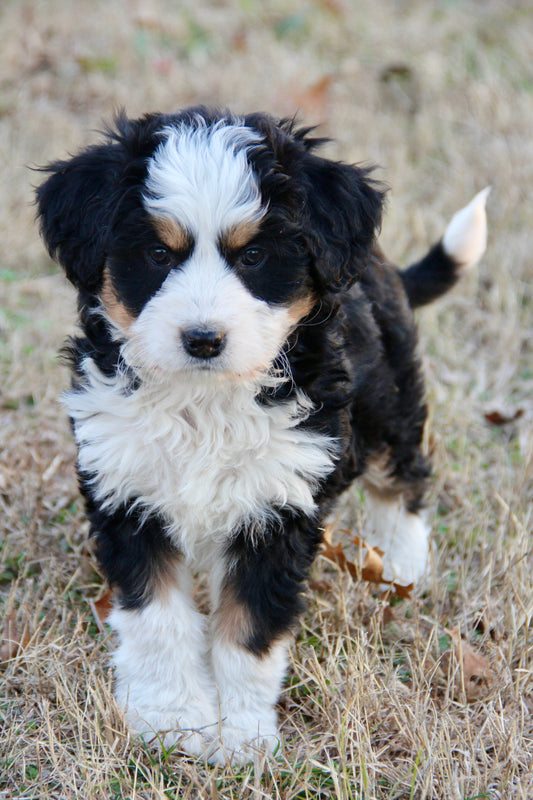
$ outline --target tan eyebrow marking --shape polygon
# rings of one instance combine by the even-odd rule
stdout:
[[[167,245],[170,249],[177,251],[182,251],[188,249],[191,244],[191,236],[185,227],[169,217],[161,217],[154,220],[156,230],[162,242]]]
[[[259,229],[259,222],[254,222],[246,221],[234,226],[224,233],[221,238],[224,245],[228,250],[238,250],[245,246],[257,233]]]
[[[110,319],[120,328],[124,331],[128,331],[130,327],[135,320],[135,318],[118,298],[116,294],[108,268],[104,268],[104,277],[102,289],[100,295],[101,300]]]

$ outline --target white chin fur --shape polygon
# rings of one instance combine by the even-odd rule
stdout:
[[[469,204],[454,215],[446,230],[442,241],[444,250],[458,265],[461,272],[465,271],[477,264],[486,250],[487,236],[486,202],[490,191],[490,187],[486,187],[475,196]]]

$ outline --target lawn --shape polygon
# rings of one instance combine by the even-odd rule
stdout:
[[[0,9],[0,239],[0,798],[232,799],[245,798],[380,800],[527,800],[533,797],[533,558],[531,535],[533,524],[533,14],[529,1],[466,1],[244,0],[3,0]],[[109,633],[97,613],[106,589],[92,554],[74,471],[75,451],[59,397],[69,378],[56,353],[75,322],[75,296],[46,254],[34,223],[32,188],[41,178],[32,168],[92,142],[119,106],[133,116],[149,110],[169,111],[198,102],[297,116],[333,139],[324,153],[346,160],[378,164],[378,176],[391,187],[381,240],[385,252],[399,265],[409,264],[439,237],[452,214],[489,183],[489,244],[482,264],[445,298],[419,313],[420,341],[431,409],[426,443],[436,467],[429,504],[434,546],[430,579],[407,597],[391,597],[322,555],[315,564],[307,609],[291,652],[291,668],[278,709],[284,743],[276,758],[241,769],[211,767],[174,752],[156,753],[129,736],[113,700]],[[351,563],[361,558],[352,536],[366,536],[364,499],[356,487],[343,504],[331,535]]]

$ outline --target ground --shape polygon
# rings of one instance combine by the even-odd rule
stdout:
[[[4,0],[0,10],[0,238],[0,605],[2,609],[0,685],[0,798],[316,798],[415,799],[531,798],[533,794],[533,646],[529,630],[533,609],[531,530],[533,519],[533,292],[532,288],[533,216],[533,16],[529,1],[387,0],[370,4],[338,0],[136,0]],[[321,557],[316,564],[306,613],[292,651],[290,674],[279,707],[283,746],[276,759],[238,770],[197,763],[175,752],[156,754],[128,736],[112,698],[112,677],[108,668],[109,634],[94,605],[107,591],[93,559],[74,473],[75,452],[59,397],[69,378],[55,355],[74,321],[74,295],[41,246],[33,218],[32,187],[41,177],[30,169],[90,143],[118,106],[135,115],[150,110],[171,110],[198,102],[298,116],[337,140],[325,150],[334,157],[379,164],[379,175],[391,188],[381,242],[388,256],[405,265],[440,235],[449,217],[489,183],[489,248],[479,268],[443,300],[418,315],[431,414],[426,439],[436,469],[428,508],[434,531],[431,579],[405,598],[383,596],[375,584],[352,578],[350,566]],[[350,563],[359,557],[344,528],[365,536],[364,499],[354,490],[331,537]]]

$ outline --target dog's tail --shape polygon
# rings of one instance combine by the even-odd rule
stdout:
[[[400,273],[403,281],[410,305],[413,309],[426,304],[442,295],[454,285],[466,271],[478,263],[486,248],[487,226],[485,204],[491,187],[487,187],[477,194],[468,205],[456,213],[447,227],[443,237],[423,258]]]

